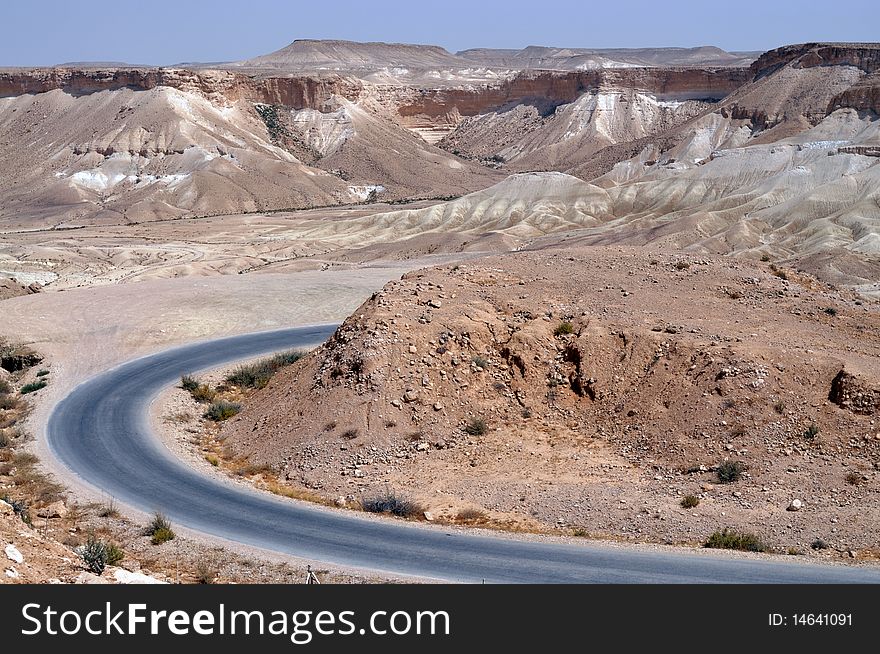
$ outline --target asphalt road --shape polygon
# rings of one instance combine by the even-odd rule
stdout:
[[[826,583],[880,582],[880,570],[796,562],[784,557],[747,558],[689,552],[518,539],[409,524],[395,519],[382,520],[285,500],[206,477],[177,460],[149,429],[148,407],[159,392],[178,381],[182,373],[195,372],[268,352],[315,344],[329,337],[334,327],[312,327],[251,334],[188,345],[128,362],[81,384],[54,408],[47,426],[48,444],[55,456],[86,482],[126,504],[148,512],[160,510],[174,523],[222,538],[296,556],[355,567],[462,582],[496,582],[713,583],[717,582]]]

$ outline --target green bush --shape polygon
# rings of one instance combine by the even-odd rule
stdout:
[[[746,533],[740,533],[726,528],[721,531],[714,532],[705,543],[704,547],[714,549],[724,549],[755,552],[765,552],[769,549],[759,538],[752,534]]]
[[[212,403],[204,414],[206,418],[216,422],[221,422],[234,416],[241,411],[241,405],[237,403],[229,402],[225,400],[220,400]]]
[[[94,535],[90,535],[82,550],[81,555],[89,570],[98,576],[102,574],[108,562],[107,544],[95,538]]]
[[[191,393],[196,390],[199,386],[199,382],[193,375],[186,374],[181,377],[181,388]]]
[[[116,565],[124,559],[124,551],[120,547],[113,543],[107,543],[107,565]]]
[[[205,404],[213,402],[216,397],[217,393],[206,384],[198,384],[190,393],[194,400],[200,403]]]
[[[51,371],[45,369],[38,371],[36,374],[37,377],[44,377],[49,375]]]
[[[372,498],[362,500],[361,504],[364,511],[374,513],[384,513],[406,518],[414,517],[424,513],[423,507],[417,503],[389,492]]]
[[[470,419],[464,429],[465,433],[472,436],[480,436],[485,434],[488,430],[488,426],[485,420],[479,417],[475,417]]]
[[[743,473],[747,470],[747,466],[743,463],[738,461],[734,462],[727,461],[719,465],[716,472],[718,480],[722,483],[733,483],[740,480]]]
[[[564,321],[557,326],[554,331],[555,336],[569,335],[574,333],[574,327],[572,323],[567,321]]]
[[[303,357],[306,353],[296,350],[276,354],[271,357],[263,359],[253,363],[240,366],[225,378],[225,382],[244,388],[262,388],[266,386],[273,375],[280,369],[294,363]]]
[[[695,495],[689,494],[682,499],[680,503],[681,507],[687,509],[694,508],[699,505],[700,501]]]
[[[815,440],[818,436],[820,432],[819,427],[815,423],[811,423],[808,427],[803,433],[803,438],[806,440],[811,441]]]
[[[47,380],[41,379],[40,380],[33,382],[27,384],[21,387],[20,392],[23,395],[30,394],[45,388],[48,384]]]
[[[145,535],[150,536],[152,544],[158,545],[174,539],[175,535],[168,520],[160,513],[156,513],[151,521],[145,529]]]
[[[160,529],[151,535],[151,543],[154,545],[159,545],[172,540],[176,537],[174,533],[171,529]]]

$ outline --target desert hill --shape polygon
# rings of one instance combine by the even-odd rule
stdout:
[[[220,438],[230,455],[269,465],[292,485],[352,504],[389,490],[422,503],[432,519],[518,527],[538,523],[544,529],[665,542],[699,542],[724,525],[755,533],[776,548],[808,549],[818,537],[840,551],[876,547],[871,526],[880,444],[872,424],[880,379],[877,310],[791,270],[782,277],[771,264],[655,252],[652,259],[640,248],[575,247],[504,255],[470,263],[418,271],[389,284],[357,310],[325,345],[277,377],[225,426]],[[747,470],[741,481],[719,484],[716,470],[723,463],[740,462]],[[678,504],[687,493],[700,497],[699,508],[685,511]],[[786,511],[795,498],[807,508],[796,514]]]

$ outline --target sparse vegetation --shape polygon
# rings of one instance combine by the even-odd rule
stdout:
[[[0,395],[8,394],[12,392],[12,388],[6,380],[0,379]]]
[[[36,377],[40,378],[43,377],[47,376],[51,373],[50,372],[49,370],[45,369],[41,370],[36,373]]]
[[[771,261],[771,257],[767,254],[765,253],[764,255],[763,253],[760,260],[763,262],[769,262]]]
[[[811,549],[818,551],[824,550],[829,547],[827,543],[821,538],[816,538],[810,545]]]
[[[226,383],[243,388],[259,389],[265,387],[274,374],[283,367],[293,364],[305,355],[303,351],[294,350],[287,352],[280,353],[253,363],[240,366],[225,378]]]
[[[31,520],[28,503],[24,500],[17,500],[12,498],[8,495],[4,495],[2,500],[11,506],[15,515],[16,515],[25,523],[29,525],[31,524]]]
[[[98,516],[104,518],[116,518],[120,515],[117,507],[116,506],[115,501],[111,499],[109,503],[101,506],[98,512]]]
[[[686,261],[680,260],[675,263],[675,268],[678,270],[686,270],[690,268],[690,263]]]
[[[832,317],[836,316],[838,313],[837,309],[833,307],[828,307],[824,309],[823,308],[823,312],[828,315]]]
[[[775,403],[773,407],[775,412],[781,415],[785,413],[787,406],[785,402],[780,400]]]
[[[715,531],[709,538],[703,546],[712,549],[724,549],[753,552],[767,552],[769,548],[755,535],[748,533],[742,533],[726,528],[720,531]]]
[[[222,422],[238,414],[242,408],[240,404],[223,400],[219,400],[212,403],[204,414],[207,419],[217,422]]]
[[[554,335],[558,337],[558,336],[569,335],[574,333],[574,327],[572,323],[567,321],[564,321],[557,326],[554,331]]]
[[[350,428],[342,433],[341,437],[345,440],[353,440],[358,437],[359,431],[357,428]]]
[[[456,514],[456,521],[471,524],[485,522],[488,517],[484,511],[474,508],[466,508],[468,509],[463,509]]]
[[[820,432],[819,427],[815,423],[811,423],[803,433],[803,438],[806,440],[811,441],[815,440],[818,436]]]
[[[857,486],[861,484],[864,480],[862,475],[854,471],[850,471],[845,475],[845,479],[846,483],[852,485]]]
[[[150,536],[153,545],[159,545],[174,539],[175,534],[166,518],[160,513],[156,513],[151,521],[145,529],[145,535]]]
[[[788,280],[788,273],[774,264],[771,264],[770,267],[771,273],[775,276],[783,280]]]
[[[191,375],[186,374],[181,377],[181,388],[191,393],[199,387],[199,383],[197,379]]]
[[[484,358],[478,356],[472,357],[472,365],[480,368],[484,370],[488,369],[489,365],[489,361]]]
[[[107,564],[107,547],[105,543],[97,539],[91,534],[81,552],[81,556],[90,571],[98,575],[102,574]]]
[[[200,584],[213,584],[216,580],[218,574],[214,566],[209,562],[201,559],[196,565],[194,573],[195,581]]]
[[[487,432],[488,426],[485,420],[480,417],[472,417],[464,427],[465,433],[472,436],[482,436]]]
[[[205,460],[211,465],[215,467],[219,466],[220,460],[219,462],[219,458],[215,455],[211,454],[207,454],[206,456],[205,454]]]
[[[206,384],[197,384],[196,386],[190,393],[194,400],[203,404],[208,404],[214,401],[217,395],[216,391]]]
[[[362,500],[361,504],[364,511],[374,513],[390,514],[398,517],[411,518],[424,514],[424,510],[422,506],[413,501],[390,492],[387,492],[378,496]]]
[[[324,425],[323,432],[327,433],[331,432],[336,429],[337,423],[335,420],[334,421],[330,421]]]
[[[694,508],[699,505],[700,501],[698,497],[694,495],[690,494],[684,497],[681,501],[680,504],[682,508],[689,509]]]
[[[23,395],[31,394],[45,388],[48,384],[47,380],[42,379],[26,384],[20,388],[20,393]]]
[[[747,466],[743,463],[739,461],[726,461],[719,465],[716,472],[719,482],[724,483],[733,483],[740,480],[743,474],[747,469]]]

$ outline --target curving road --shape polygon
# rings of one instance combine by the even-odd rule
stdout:
[[[713,582],[827,583],[880,582],[880,569],[806,564],[779,558],[743,558],[705,553],[660,551],[510,538],[370,518],[273,497],[204,476],[177,460],[149,430],[148,407],[159,392],[178,381],[181,375],[273,351],[316,344],[327,338],[335,327],[321,326],[250,334],[184,346],[128,362],[81,384],[53,409],[47,428],[48,445],[56,457],[86,482],[129,505],[148,512],[162,510],[173,522],[214,536],[275,551],[343,565],[461,582],[521,582],[690,583]]]

